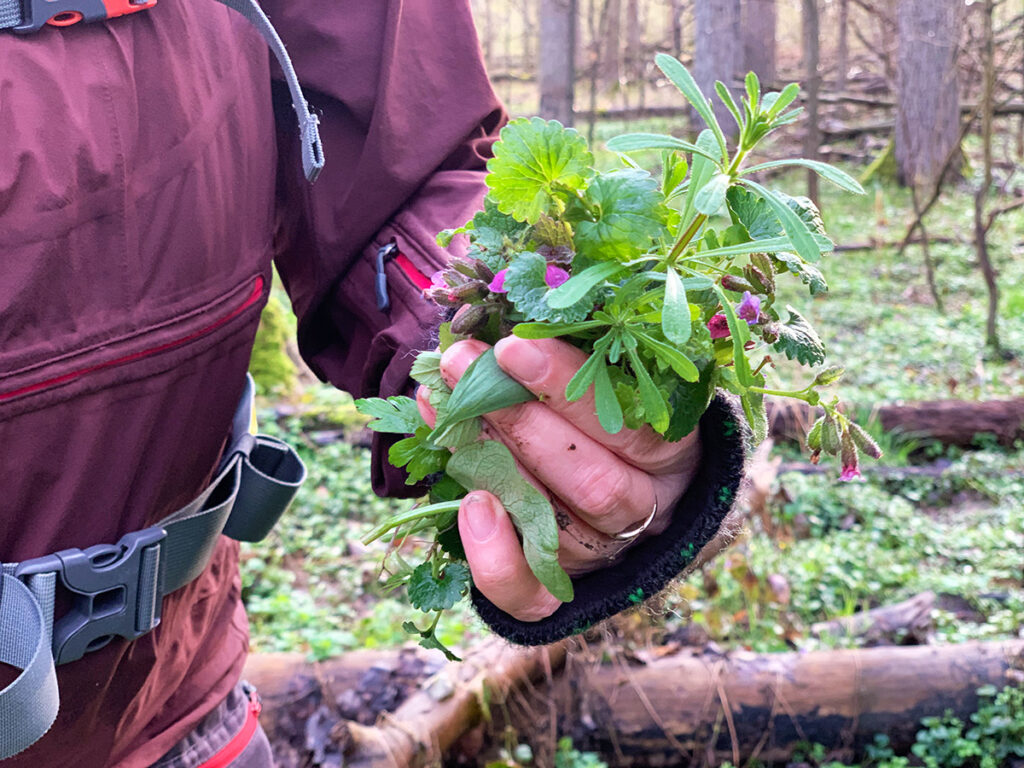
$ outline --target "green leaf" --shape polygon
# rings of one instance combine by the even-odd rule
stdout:
[[[683,226],[689,226],[695,211],[695,200],[698,193],[708,182],[715,173],[718,167],[715,162],[709,160],[702,155],[695,155],[691,167],[690,181],[682,204],[680,220]],[[698,136],[697,145],[713,152],[715,145],[714,135],[710,130],[705,130]]]
[[[804,222],[810,231],[820,236],[828,236],[819,210],[813,201],[804,196],[791,196],[776,190],[775,195],[789,206]]]
[[[548,323],[540,322],[520,323],[513,327],[513,334],[519,338],[532,339],[553,338],[578,333],[595,328],[604,327],[605,323],[595,320],[570,323]]]
[[[413,436],[397,442],[389,449],[388,458],[392,466],[405,467],[408,474],[406,484],[413,485],[422,480],[429,475],[444,469],[450,455],[447,450],[430,442],[431,429],[425,425],[417,429]]]
[[[776,117],[780,112],[791,104],[798,97],[800,90],[800,86],[794,82],[784,87],[782,91],[776,94],[768,94],[771,96],[775,96],[769,108],[768,103],[768,97],[765,98],[765,107],[767,110],[767,114],[770,119]]]
[[[682,185],[688,172],[688,164],[685,157],[666,149],[662,154],[662,192],[667,198],[675,194],[677,189]]]
[[[485,183],[492,189],[489,194],[501,212],[532,224],[539,220],[540,216],[561,204],[560,189],[581,190],[592,173],[593,157],[587,148],[585,139],[575,130],[566,128],[556,121],[545,121],[537,116],[531,119],[521,118],[510,121],[501,131],[500,140],[493,145],[494,156],[487,164],[489,172]]]
[[[791,360],[797,360],[805,365],[812,366],[822,365],[826,358],[825,348],[817,334],[807,321],[792,307],[786,305],[791,318],[786,323],[777,325],[779,339],[772,345],[775,349],[783,353]]]
[[[788,236],[755,240],[735,245],[714,248],[698,252],[698,258],[734,256],[755,253],[775,253],[782,250],[792,248],[792,244]],[[812,235],[813,242],[823,251],[831,251],[834,247],[832,241],[820,235]]]
[[[609,150],[617,152],[625,152],[658,149],[677,150],[701,155],[717,164],[722,160],[714,151],[708,151],[706,147],[683,140],[670,135],[645,133],[632,133],[615,137],[609,140],[606,145]]]
[[[591,290],[605,281],[617,275],[625,269],[620,262],[602,262],[584,270],[550,292],[547,297],[547,305],[553,309],[566,309],[580,302]]]
[[[740,181],[761,196],[772,209],[781,222],[786,233],[792,242],[797,252],[805,261],[816,262],[820,260],[821,251],[817,242],[807,224],[779,195],[748,179],[744,179]]]
[[[497,364],[493,348],[489,348],[472,362],[458,382],[444,410],[439,412],[432,438],[435,443],[442,444],[447,432],[458,423],[507,407],[537,398],[532,393],[503,371]]]
[[[655,431],[663,433],[669,428],[670,416],[667,405],[664,398],[647,371],[634,348],[627,348],[628,355],[639,386],[639,392],[646,419]]]
[[[586,199],[596,213],[596,220],[582,220],[577,224],[575,242],[577,251],[594,260],[620,259],[627,260],[650,249],[652,242],[666,234],[667,209],[656,179],[644,170],[624,169],[600,174],[594,178],[586,192]]]
[[[669,427],[665,434],[665,439],[672,442],[682,439],[696,428],[712,399],[714,392],[712,384],[715,366],[712,361],[700,369],[699,379],[695,382],[680,382],[670,395],[669,402],[672,412]]]
[[[520,254],[510,263],[505,279],[506,296],[527,319],[560,323],[574,323],[584,320],[594,305],[596,292],[585,290],[571,296],[572,301],[562,303],[551,303],[566,294],[560,290],[572,282],[574,277],[556,289],[551,289],[546,282],[547,262],[539,253],[526,252]],[[622,267],[616,262],[607,262],[603,265],[613,264],[618,272]]]
[[[847,191],[858,194],[865,194],[864,190],[858,181],[841,170],[823,162],[800,158],[774,161],[764,163],[744,169],[741,174],[748,174],[773,168],[793,166],[799,166],[809,168],[828,181]]]
[[[750,339],[748,323],[739,320],[731,303],[721,287],[716,284],[714,288],[719,297],[730,331],[733,346],[734,366],[736,377],[741,387],[746,388],[752,385],[753,377],[745,351],[745,344]]]
[[[751,428],[753,445],[758,445],[766,439],[768,431],[768,419],[763,393],[749,390],[741,396],[741,404],[747,421]]]
[[[727,199],[730,209],[734,215],[746,228],[751,238],[756,240],[776,237],[782,233],[782,228],[777,217],[771,208],[761,197],[740,186],[732,186],[727,193]]]
[[[597,370],[594,383],[596,413],[600,424],[605,431],[610,434],[617,434],[623,428],[624,418],[621,405],[615,393],[606,364],[602,364]]]
[[[665,336],[672,344],[683,345],[689,340],[692,333],[692,325],[685,287],[683,282],[673,267],[669,267],[666,272],[665,296],[662,311],[662,329]]]
[[[758,114],[759,110],[759,104],[761,93],[761,87],[759,79],[755,72],[749,71],[745,78],[745,86],[749,102],[750,108],[753,114]]]
[[[716,81],[714,85],[717,94],[736,122],[739,129],[742,130],[745,126],[745,119],[728,88],[720,81]]]
[[[404,631],[410,634],[419,635],[419,645],[424,648],[430,650],[440,650],[450,662],[460,662],[461,658],[456,655],[440,642],[435,633],[433,628],[421,631],[413,622],[407,621],[402,624]]]
[[[368,424],[369,428],[375,431],[383,433],[412,434],[425,423],[420,415],[415,401],[409,397],[393,396],[386,399],[378,398],[368,398],[355,400],[355,405],[358,411],[375,419]]]
[[[697,381],[699,377],[699,372],[695,364],[681,352],[673,347],[639,331],[633,331],[636,338],[651,352],[659,359],[670,366],[684,381]]]
[[[581,399],[586,393],[594,379],[599,368],[604,368],[605,350],[610,342],[609,338],[607,343],[597,346],[580,368],[573,376],[567,384],[565,392],[565,399],[571,402]]]
[[[711,216],[719,211],[726,200],[726,194],[732,179],[728,174],[715,174],[704,186],[697,191],[694,201],[694,206],[698,212]]]
[[[828,287],[825,277],[817,267],[805,263],[795,254],[784,252],[776,252],[773,256],[785,265],[789,272],[799,277],[802,282],[807,285],[812,296],[822,295],[828,292]]]
[[[720,155],[722,162],[728,158],[728,150],[724,134],[718,123],[710,104],[685,66],[672,56],[663,53],[657,55],[655,59],[656,64],[680,91],[698,113],[713,133],[720,149]]]
[[[465,447],[452,455],[446,471],[465,487],[487,491],[498,497],[523,538],[523,550],[532,571],[552,595],[565,603],[573,599],[572,581],[558,563],[558,527],[553,510],[547,499],[518,472],[513,456],[505,446],[494,441],[484,441]]]
[[[460,563],[447,563],[436,579],[433,573],[431,562],[425,562],[414,569],[407,586],[410,601],[415,608],[425,612],[448,610],[455,605],[468,588],[470,573],[468,567]]]
[[[410,375],[415,381],[433,391],[451,392],[443,378],[440,367],[442,352],[434,350],[419,352],[416,357],[411,368]]]

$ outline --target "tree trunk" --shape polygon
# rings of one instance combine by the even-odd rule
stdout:
[[[723,106],[715,95],[714,82],[719,79],[733,90],[733,84],[741,63],[740,10],[740,0],[696,0],[695,5],[696,36],[694,76],[699,86],[706,96],[714,100],[716,117],[726,133],[735,134],[737,128],[727,109]]]
[[[605,0],[605,6],[603,18],[604,25],[601,31],[602,42],[601,47],[602,60],[601,69],[601,77],[607,87],[616,88],[620,82],[622,73],[621,66],[621,0]]]
[[[755,72],[764,85],[774,84],[777,78],[776,55],[776,38],[777,16],[776,0],[745,0],[742,10],[743,56],[742,69]]]
[[[898,430],[909,437],[932,438],[946,445],[971,446],[978,434],[993,434],[1001,445],[1011,446],[1017,440],[1024,439],[1024,398],[1006,400],[995,400],[979,402],[951,400],[923,402],[902,405],[894,404],[881,405],[872,411],[886,431]],[[772,400],[768,402],[769,421],[772,434],[779,437],[800,439],[817,417],[820,410],[795,401]]]
[[[806,131],[804,141],[804,157],[813,160],[817,160],[821,139],[819,123],[819,98],[821,81],[820,74],[820,27],[817,0],[802,0],[802,21],[806,101]],[[818,205],[818,177],[815,172],[808,170],[807,175],[808,197]]]
[[[846,90],[849,68],[849,0],[839,0],[837,36],[838,34],[837,57],[837,92],[842,93]]]
[[[540,100],[540,115],[550,119],[555,119],[568,126],[573,124],[574,81],[575,71],[574,62],[576,15],[576,0],[541,0],[540,13],[541,36],[539,70]]]
[[[898,104],[895,131],[895,149],[900,182],[928,187],[941,181],[938,177],[947,157],[959,138],[959,103],[956,61],[961,2],[957,0],[902,0],[898,4],[897,15],[899,46]]]
[[[996,272],[987,246],[987,237],[991,222],[986,223],[985,218],[986,201],[991,191],[993,179],[992,166],[992,155],[995,72],[995,49],[993,28],[994,0],[985,0],[983,8],[983,90],[981,106],[983,161],[983,181],[975,195],[974,204],[975,244],[976,254],[985,282],[988,294],[988,310],[986,324],[986,346],[995,353],[1001,352],[997,328],[998,304],[999,296]]]
[[[626,93],[634,92],[637,96],[636,103],[641,109],[644,104],[644,79],[643,74],[646,61],[646,55],[643,49],[642,40],[642,9],[640,0],[626,0],[626,46],[624,58],[626,81]]]
[[[671,32],[671,51],[672,55],[678,58],[682,55],[683,43],[683,25],[682,21],[683,9],[683,0],[669,0],[669,25]],[[1022,118],[1022,125],[1024,125],[1024,118]]]
[[[556,681],[551,711],[560,713],[559,732],[572,736],[576,749],[598,751],[614,766],[704,765],[729,760],[734,764],[786,762],[799,742],[820,743],[833,748],[862,749],[879,733],[887,734],[898,753],[912,745],[922,718],[950,710],[966,721],[978,706],[977,687],[988,684],[1002,687],[1022,660],[1024,640],[935,647],[923,646],[758,655],[745,652],[694,656],[682,652],[634,666],[624,659],[620,664],[569,668]]]

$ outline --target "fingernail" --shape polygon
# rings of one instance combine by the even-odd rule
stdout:
[[[528,384],[540,380],[546,375],[549,365],[548,356],[531,341],[514,337],[508,337],[498,342],[496,349],[496,357],[499,365],[511,375],[520,381]]]
[[[495,507],[491,497],[479,494],[471,494],[466,497],[465,510],[466,524],[472,537],[478,542],[484,542],[491,538],[497,530],[498,518],[498,511]]]

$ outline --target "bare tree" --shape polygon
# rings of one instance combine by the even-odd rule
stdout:
[[[683,39],[683,24],[682,20],[683,12],[683,0],[668,0],[669,23],[669,27],[671,31],[671,53],[678,58],[682,55]]]
[[[557,119],[565,125],[571,125],[573,121],[574,88],[575,72],[574,60],[576,29],[576,0],[540,0],[540,59],[539,64],[540,114],[548,118]]]
[[[936,180],[951,149],[959,140],[960,115],[956,60],[961,1],[957,0],[901,0],[897,8],[899,93],[895,131],[895,152],[900,179],[904,184],[929,185]]]
[[[846,89],[849,67],[849,0],[839,0],[838,18],[837,73],[837,81],[836,88],[842,94]]]
[[[638,106],[642,107],[644,103],[644,69],[647,57],[643,47],[642,27],[643,23],[643,9],[640,0],[626,0],[626,47],[624,61],[627,87],[623,93],[628,95],[631,89],[636,90],[638,95]],[[626,107],[630,106],[627,100]]]
[[[696,26],[696,36],[694,76],[701,89],[709,96],[714,93],[714,82],[719,79],[731,88],[741,65],[740,16],[740,0],[696,0],[694,7]],[[724,130],[736,130],[736,126],[725,107],[716,99],[716,115]]]
[[[777,80],[776,49],[776,38],[777,16],[776,0],[744,0],[742,11],[743,55],[742,69],[755,72],[764,83],[771,84]]]
[[[606,84],[616,87],[621,79],[622,71],[621,30],[621,19],[622,11],[621,0],[605,0],[605,6],[602,18],[602,27],[600,33],[602,38],[601,51],[602,55],[601,66],[601,76]]]
[[[821,133],[819,125],[819,100],[821,80],[820,73],[820,26],[817,0],[802,0],[802,16],[806,101],[806,129],[804,145],[804,155],[810,159],[817,159],[821,140]],[[812,171],[808,171],[808,195],[816,204],[818,201],[818,175]]]

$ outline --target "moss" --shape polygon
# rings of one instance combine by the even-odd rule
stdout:
[[[286,352],[286,345],[294,333],[294,321],[289,309],[277,291],[273,291],[262,314],[250,363],[250,371],[256,381],[258,393],[265,395],[287,395],[293,391],[297,385],[297,368]]]

